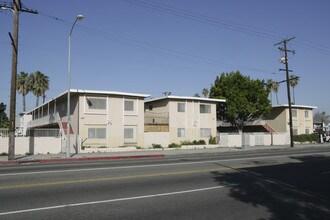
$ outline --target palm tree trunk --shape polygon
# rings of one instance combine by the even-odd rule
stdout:
[[[22,94],[23,106],[23,112],[27,111],[26,110],[26,101],[25,96],[26,95]]]
[[[293,89],[293,104],[295,104],[295,98],[294,87],[292,87]]]
[[[276,95],[277,105],[279,105],[278,96],[277,92]]]
[[[39,103],[39,96],[36,96],[36,107],[38,107]]]

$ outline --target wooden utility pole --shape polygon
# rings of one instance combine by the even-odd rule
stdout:
[[[9,133],[8,156],[8,160],[15,160],[15,133],[16,125],[15,127],[16,107],[16,85],[17,71],[18,49],[18,41],[19,19],[19,12],[25,12],[37,14],[37,11],[22,8],[21,0],[14,0],[12,5],[1,4],[1,9],[12,10],[14,18],[13,21],[13,35],[9,34],[12,44],[12,67],[11,78],[10,99],[10,103],[9,126]]]
[[[296,37],[291,37],[293,38],[286,39],[276,44],[273,45],[282,45],[283,43],[283,48],[279,46],[279,50],[283,52],[284,52],[284,59],[285,69],[280,69],[280,71],[285,71],[286,73],[287,92],[288,99],[289,113],[289,119],[290,137],[290,146],[293,147],[294,147],[293,136],[293,132],[292,113],[291,99],[290,90],[290,83],[289,72],[292,72],[292,70],[289,70],[288,63],[288,52],[290,52],[294,53],[294,51],[288,50],[287,47],[287,43],[295,38]]]

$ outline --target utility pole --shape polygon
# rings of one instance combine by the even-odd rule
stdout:
[[[286,73],[287,92],[288,99],[289,113],[289,119],[290,137],[290,146],[293,147],[294,147],[293,136],[293,132],[292,113],[291,99],[290,90],[290,85],[289,72],[292,72],[292,70],[289,70],[288,63],[288,52],[295,53],[294,51],[290,50],[287,49],[287,43],[292,40],[296,38],[294,37],[290,37],[292,38],[285,39],[282,41],[278,43],[274,44],[274,46],[279,45],[283,45],[283,47],[279,47],[278,49],[283,52],[284,52],[284,59],[285,69],[278,69],[281,71],[285,71]]]
[[[12,44],[12,68],[11,77],[10,100],[10,104],[9,127],[9,134],[8,155],[8,160],[15,160],[15,133],[16,125],[15,127],[16,107],[16,86],[17,70],[18,48],[18,41],[19,19],[19,12],[25,12],[37,14],[39,12],[23,8],[20,0],[13,0],[13,5],[1,4],[0,7],[1,9],[8,10],[12,10],[14,18],[13,25],[13,37],[10,32],[9,34]]]

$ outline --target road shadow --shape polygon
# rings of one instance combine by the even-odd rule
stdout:
[[[290,220],[301,219],[330,219],[330,172],[330,157],[318,156],[304,156],[300,157],[291,157],[299,161],[285,164],[265,165],[238,169],[221,164],[220,165],[231,169],[227,172],[216,171],[212,173],[216,182],[220,185],[232,185],[229,189],[229,196],[238,201],[257,207],[265,208],[271,217],[268,219],[286,219]],[[256,165],[261,163],[255,162]]]

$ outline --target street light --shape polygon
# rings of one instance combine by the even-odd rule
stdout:
[[[67,156],[69,159],[70,155],[70,98],[71,80],[71,36],[74,28],[77,21],[81,21],[84,17],[83,15],[77,15],[75,20],[72,26],[69,36],[69,40],[68,59],[68,85],[67,104],[67,147]]]

